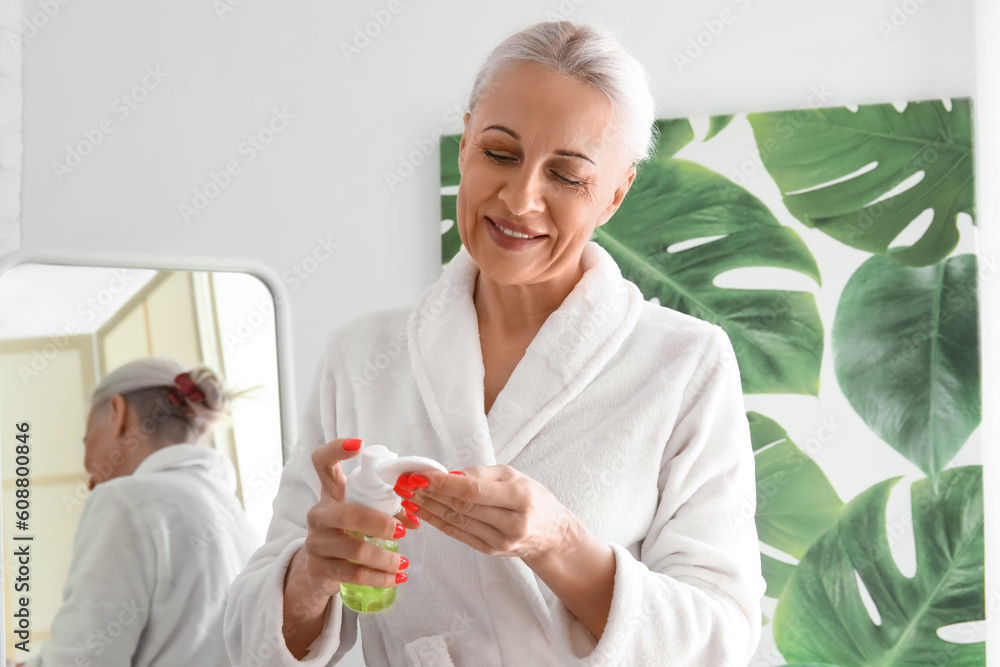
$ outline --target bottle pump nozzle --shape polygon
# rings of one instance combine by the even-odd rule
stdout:
[[[433,459],[420,456],[411,456],[399,457],[381,444],[363,448],[361,454],[361,464],[348,476],[345,492],[345,502],[365,506],[390,515],[395,515],[400,509],[402,499],[393,491],[397,478],[404,473],[429,468],[433,468],[448,473],[448,469]]]

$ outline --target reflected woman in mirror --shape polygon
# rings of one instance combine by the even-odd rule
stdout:
[[[251,664],[266,647],[272,665],[334,665],[356,641],[359,624],[366,664],[379,666],[648,665],[731,667],[747,665],[759,641],[763,587],[756,526],[754,462],[738,367],[729,338],[720,327],[646,300],[603,247],[590,240],[596,227],[609,223],[655,144],[653,100],[645,70],[608,32],[569,22],[547,22],[512,35],[491,52],[474,82],[458,154],[457,220],[462,248],[414,306],[375,312],[339,327],[329,336],[295,449],[284,468],[266,543],[234,582],[226,615],[227,646],[235,664]],[[407,512],[391,516],[344,502],[345,475],[357,467],[359,450],[381,444],[398,454],[429,456],[459,475],[419,469],[400,476],[396,488]],[[381,613],[359,614],[342,604],[342,583],[399,588],[394,605]],[[408,530],[397,553],[347,534],[346,530],[391,540]]]
[[[60,667],[67,665],[185,666],[230,667],[222,637],[222,621],[229,585],[262,540],[235,497],[236,478],[232,464],[221,453],[201,443],[213,424],[226,416],[234,395],[207,366],[185,371],[176,361],[145,357],[122,366],[105,377],[95,389],[86,426],[84,464],[90,476],[90,492],[82,510],[61,605],[52,622],[52,639],[41,645],[40,653],[23,664],[33,667]]]

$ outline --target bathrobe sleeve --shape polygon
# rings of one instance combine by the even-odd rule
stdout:
[[[312,450],[328,442],[325,433],[335,433],[333,372],[329,365],[333,351],[328,339],[327,351],[314,379],[303,420],[300,436],[283,469],[265,542],[251,557],[245,570],[236,577],[231,588],[224,621],[224,631],[227,650],[234,665],[250,664],[323,666],[335,664],[357,641],[357,613],[343,606],[339,591],[330,602],[324,627],[302,661],[297,661],[288,650],[282,633],[284,577],[291,558],[303,545],[308,531],[306,516],[309,509],[319,501],[320,483],[311,460]]]
[[[756,502],[754,461],[739,372],[729,339],[720,327],[713,327],[712,342],[683,394],[683,401],[662,459],[658,479],[659,501],[651,524],[639,548],[639,559],[621,545],[611,543],[617,561],[609,618],[601,638],[583,664],[670,665],[674,667],[746,667],[756,649],[761,631],[760,599],[764,591],[754,513]],[[556,611],[565,634],[579,634],[583,627],[560,603]]]
[[[32,667],[86,664],[99,664],[105,667],[130,667],[138,644],[146,626],[155,580],[155,550],[149,527],[144,525],[132,508],[128,497],[121,493],[113,481],[95,487],[85,503],[75,535],[71,564],[63,589],[63,601],[52,620],[52,639],[41,646],[40,653],[26,663]]]

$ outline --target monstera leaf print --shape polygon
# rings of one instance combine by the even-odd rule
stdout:
[[[823,342],[823,331],[814,297],[808,292],[757,289],[730,289],[717,287],[712,281],[724,271],[746,267],[772,267],[797,271],[820,283],[820,273],[813,257],[794,229],[781,225],[763,202],[725,177],[695,163],[677,159],[653,159],[645,165],[613,218],[595,230],[594,239],[614,257],[624,276],[639,287],[647,299],[656,297],[660,304],[719,325],[729,336],[738,360],[745,393],[788,393],[817,395]]]
[[[908,267],[876,255],[860,266],[844,287],[836,312],[832,334],[834,366],[841,390],[856,412],[879,437],[919,467],[933,480],[955,455],[981,421],[981,396],[976,256],[964,253],[929,267]]]
[[[756,524],[759,540],[796,558],[801,558],[814,539],[836,522],[844,504],[818,465],[789,438],[787,432],[774,420],[755,412],[747,412],[752,444],[755,454],[756,488]],[[762,567],[769,597],[777,598],[795,566],[762,554]]]
[[[890,551],[886,512],[889,495],[899,478],[888,479],[861,493],[846,506],[836,524],[816,540],[796,566],[785,587],[774,614],[774,635],[780,652],[790,662],[825,662],[846,666],[877,665],[887,667],[919,665],[948,665],[952,667],[980,667],[985,664],[985,643],[962,644],[945,641],[936,633],[940,627],[985,619],[985,604],[982,469],[980,465],[944,470],[937,493],[926,478],[911,485],[912,519],[916,550],[916,574],[911,579],[900,572]],[[859,577],[878,612],[874,618],[865,607],[857,581]]]
[[[941,101],[910,103],[901,113],[891,104],[863,105],[853,112],[844,107],[748,114],[762,162],[781,190],[786,207],[797,219],[854,248],[888,256],[906,265],[921,266],[936,263],[950,254],[958,243],[957,215],[963,212],[974,216],[974,193],[971,113],[968,99],[955,99],[949,111]],[[933,220],[920,239],[911,245],[889,248],[894,239],[926,210],[933,209]],[[904,190],[893,191],[903,183]]]

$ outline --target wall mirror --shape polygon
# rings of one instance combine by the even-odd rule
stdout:
[[[257,388],[233,403],[231,421],[214,428],[206,443],[229,458],[237,475],[236,496],[263,539],[270,517],[284,458],[282,443],[293,442],[288,395],[289,382],[279,363],[278,326],[283,314],[263,279],[239,270],[170,270],[108,265],[104,266],[26,261],[12,266],[0,275],[0,469],[2,473],[3,541],[5,618],[11,615],[18,566],[13,560],[15,536],[32,535],[33,550],[31,588],[31,645],[35,650],[51,637],[51,621],[60,605],[79,517],[88,494],[89,475],[83,466],[83,440],[92,391],[101,378],[126,362],[150,356],[174,358],[186,368],[205,363],[218,371],[234,389]],[[17,423],[30,423],[30,519],[26,526],[15,525]],[[14,655],[12,629],[8,627],[5,638],[7,655]]]

